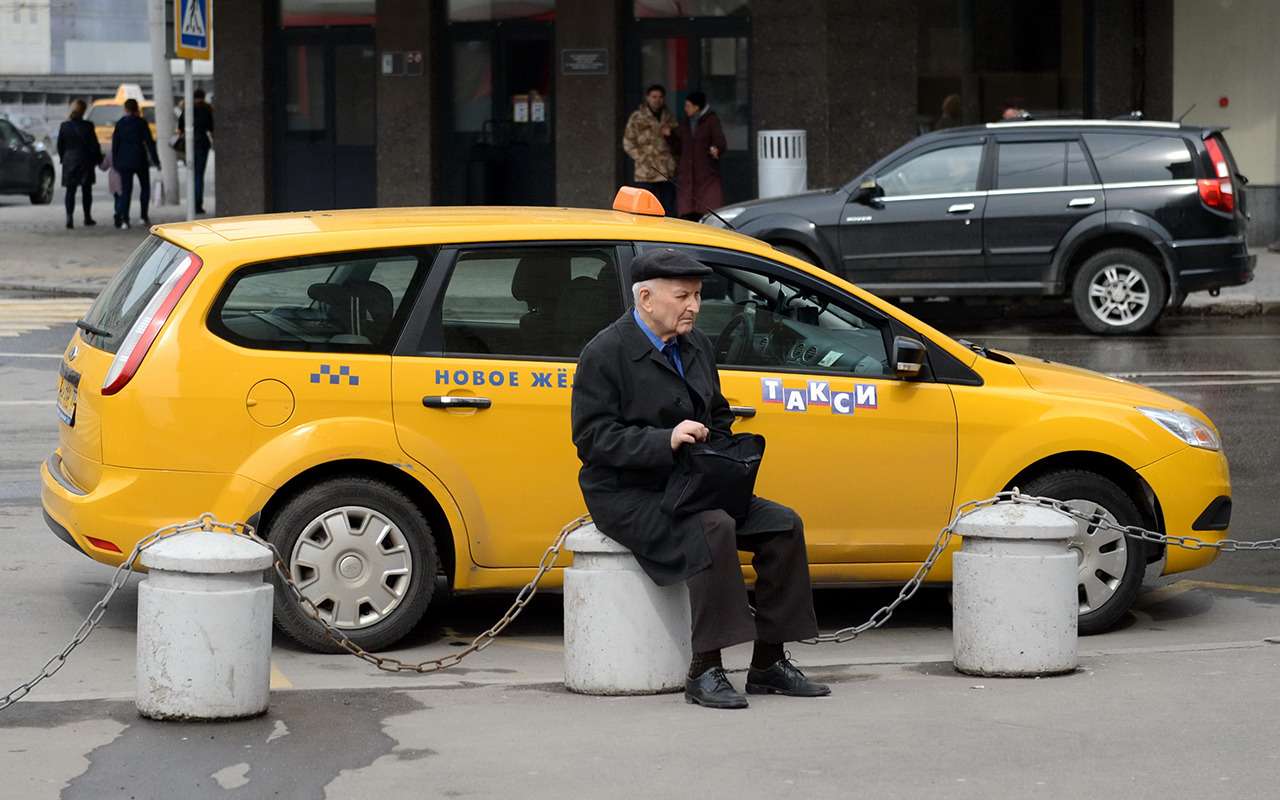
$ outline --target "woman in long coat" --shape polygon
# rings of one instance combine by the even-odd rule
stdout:
[[[61,124],[57,139],[57,148],[62,166],[62,184],[66,189],[65,200],[66,228],[73,228],[73,215],[77,186],[81,191],[85,226],[92,226],[96,224],[91,215],[92,187],[95,181],[95,170],[104,158],[92,123],[84,119],[86,104],[82,99],[76,99],[72,104],[69,119]]]
[[[697,220],[707,212],[723,205],[723,194],[720,167],[720,159],[727,147],[721,123],[715,112],[709,108],[705,94],[696,90],[688,95],[684,105],[686,118],[680,124],[679,135],[673,142],[674,148],[679,150],[677,173],[678,204],[680,217]]]

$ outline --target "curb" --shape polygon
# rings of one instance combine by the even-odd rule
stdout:
[[[32,284],[0,282],[0,291],[8,291],[25,292],[52,296],[96,298],[105,287],[70,286],[64,285]]]
[[[1225,316],[1239,318],[1257,316],[1267,316],[1280,315],[1280,302],[1274,301],[1245,301],[1241,302],[1221,302],[1191,306],[1184,306],[1174,314],[1180,317],[1192,317]]]

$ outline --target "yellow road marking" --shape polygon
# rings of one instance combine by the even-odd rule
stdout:
[[[269,689],[289,689],[293,688],[293,684],[279,669],[273,660],[271,667]]]

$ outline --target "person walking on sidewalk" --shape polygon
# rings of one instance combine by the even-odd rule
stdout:
[[[727,145],[719,117],[710,109],[705,93],[696,90],[688,95],[684,105],[686,118],[681,124],[675,142],[679,160],[677,170],[679,215],[687,219],[698,220],[708,211],[724,205],[720,165],[720,158],[726,149]]]
[[[684,448],[699,442],[722,444],[729,440],[734,416],[720,388],[713,344],[694,324],[700,305],[702,279],[713,271],[693,258],[668,247],[644,252],[632,261],[634,307],[592,339],[581,353],[571,395],[571,435],[582,465],[578,478],[586,505],[601,532],[630,549],[647,575],[658,585],[688,584],[691,611],[693,656],[684,689],[687,702],[713,708],[744,708],[748,702],[729,682],[722,665],[720,649],[750,640],[756,642],[746,681],[747,692],[812,697],[830,694],[829,687],[807,679],[785,654],[784,643],[817,635],[802,520],[791,508],[754,496],[740,520],[718,508],[676,516],[663,511],[664,492]],[[756,609],[753,617],[737,551],[750,551],[756,574]]]
[[[134,177],[140,181],[139,199],[142,224],[149,226],[150,168],[159,166],[158,152],[149,125],[141,115],[137,101],[131,97],[124,102],[125,115],[116,123],[112,138],[112,162],[121,179],[121,192],[116,196],[115,209],[115,227],[120,228],[129,228],[129,213]]]
[[[66,229],[72,229],[76,189],[81,191],[85,227],[97,225],[91,216],[92,188],[95,182],[95,170],[103,160],[103,154],[92,123],[84,119],[86,104],[84,100],[78,98],[72,101],[69,118],[60,125],[56,145],[62,168],[62,184],[65,188]]]
[[[676,165],[670,142],[676,128],[676,120],[665,104],[666,89],[657,83],[646,88],[644,102],[630,115],[624,132],[623,143],[624,152],[634,161],[634,186],[651,191],[662,205],[668,216],[677,216],[676,191],[672,179],[676,172]]]
[[[214,128],[213,109],[206,101],[205,90],[197,88],[193,93],[194,101],[193,124],[195,143],[194,150],[193,177],[195,200],[195,213],[204,215],[204,176],[209,153],[212,147],[212,135]],[[185,146],[185,109],[179,118],[178,127],[180,139],[177,149],[183,150]]]

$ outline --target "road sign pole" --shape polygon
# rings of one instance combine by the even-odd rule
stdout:
[[[184,103],[186,183],[185,195],[186,199],[186,218],[189,222],[195,218],[195,155],[193,75],[192,59],[184,59]]]

